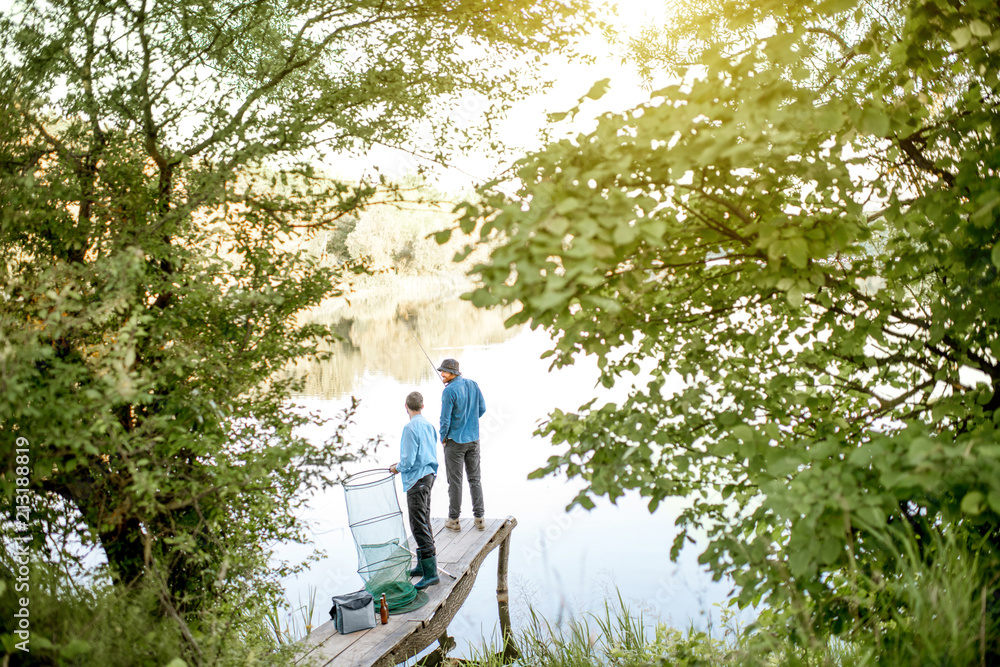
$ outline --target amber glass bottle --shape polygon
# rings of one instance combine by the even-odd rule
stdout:
[[[388,623],[388,612],[385,594],[383,593],[380,599],[380,614],[381,622],[383,625]]]

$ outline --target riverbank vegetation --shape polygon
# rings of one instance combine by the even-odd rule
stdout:
[[[630,489],[647,497],[651,512],[666,498],[686,499],[673,552],[680,550],[693,530],[709,536],[699,560],[717,575],[734,579],[738,605],[765,605],[784,620],[772,629],[803,650],[842,640],[909,665],[908,651],[950,627],[933,664],[993,664],[1000,660],[1000,295],[1000,15],[995,2],[825,2],[675,2],[670,23],[633,42],[634,61],[649,73],[677,75],[636,109],[602,115],[593,130],[558,140],[520,162],[516,203],[485,186],[481,205],[470,206],[463,229],[487,221],[481,233],[504,241],[476,271],[485,284],[471,295],[477,305],[522,304],[515,320],[548,330],[555,342],[550,355],[557,368],[586,354],[598,356],[604,386],[627,386],[627,399],[553,412],[538,431],[560,447],[538,475],[565,474],[587,483],[573,503],[590,508],[598,495],[614,500]],[[946,596],[938,575],[963,579]],[[597,83],[588,98],[601,98],[608,82]],[[567,116],[583,112],[587,96]]]
[[[928,546],[911,533],[891,542],[900,548],[895,564],[896,576],[871,578],[871,573],[857,567],[848,571],[856,583],[849,589],[859,603],[857,619],[841,632],[831,633],[816,623],[816,609],[809,600],[803,607],[763,607],[748,615],[739,612],[735,603],[719,607],[719,622],[708,627],[679,629],[630,609],[620,597],[597,612],[586,613],[565,624],[555,626],[531,610],[520,623],[513,641],[521,656],[512,664],[527,667],[546,667],[615,665],[621,667],[738,665],[744,667],[810,666],[819,667],[858,667],[868,665],[919,667],[930,665],[989,665],[989,646],[1000,630],[990,611],[989,565],[956,540],[936,534]],[[469,664],[479,667],[499,667],[500,642],[496,639],[479,647]],[[876,590],[883,607],[873,608],[864,597]],[[929,545],[933,557],[924,553]]]

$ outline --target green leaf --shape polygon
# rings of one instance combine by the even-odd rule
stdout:
[[[550,310],[558,307],[560,308],[565,304],[569,297],[569,293],[548,290],[543,293],[532,300],[532,306],[542,311]]]
[[[460,228],[464,234],[471,234],[474,230],[477,223],[477,219],[474,216],[468,215],[461,217],[459,221]]]
[[[988,495],[988,503],[990,508],[996,513],[1000,514],[1000,491],[991,490]]]
[[[880,137],[888,136],[890,129],[890,121],[889,117],[883,109],[868,107],[862,111],[861,119],[859,123],[859,129],[865,133],[874,135]]]
[[[619,313],[622,309],[622,305],[617,300],[599,295],[587,295],[580,297],[581,301],[589,305],[593,305],[606,312],[613,315]]]
[[[72,639],[67,645],[60,649],[60,656],[67,660],[72,660],[83,654],[88,653],[92,650],[91,645],[86,641],[79,639]]]
[[[975,19],[969,23],[969,29],[972,35],[982,38],[987,38],[991,36],[993,32],[988,24],[978,19]]]
[[[555,212],[561,215],[566,215],[581,207],[581,202],[576,198],[572,197],[568,197],[558,202],[558,203],[555,207]]]
[[[493,304],[493,299],[488,290],[478,289],[472,292],[471,300],[472,304],[481,308]]]
[[[966,47],[972,39],[972,32],[970,28],[965,26],[953,30],[951,34],[952,41],[956,48],[961,49]]]
[[[610,78],[605,78],[596,82],[584,97],[594,100],[600,99],[610,88]]]
[[[634,227],[624,224],[616,227],[613,233],[612,238],[613,242],[618,246],[624,246],[630,244],[637,238],[638,232]]]
[[[820,561],[826,564],[835,562],[839,556],[843,551],[844,547],[843,543],[839,538],[830,536],[823,540],[819,555]]]
[[[986,227],[992,224],[994,218],[993,211],[1000,203],[1000,192],[990,192],[979,197],[980,207],[971,216],[972,221],[979,227]]]
[[[973,491],[966,494],[961,501],[961,511],[970,515],[977,515],[981,513],[983,509],[983,502],[985,498],[984,494],[978,491]]]
[[[797,578],[803,579],[811,577],[815,569],[815,564],[813,560],[813,555],[811,551],[803,548],[804,549],[798,549],[792,552],[789,558],[789,569],[792,575]]]
[[[797,308],[803,306],[805,299],[804,294],[798,285],[796,285],[787,292],[786,297],[787,300],[790,305]]]
[[[808,251],[808,244],[802,239],[793,239],[789,241],[787,254],[791,264],[797,268],[806,268],[809,258]]]
[[[868,529],[876,530],[885,525],[886,519],[885,515],[880,508],[868,506],[860,508],[856,510],[857,517],[863,521]]]
[[[819,12],[827,14],[834,14],[853,9],[857,5],[857,0],[824,0],[819,7]]]

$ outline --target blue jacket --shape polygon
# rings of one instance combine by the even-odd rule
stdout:
[[[403,427],[400,445],[400,460],[396,467],[401,476],[404,492],[410,490],[414,483],[428,474],[436,474],[438,467],[436,452],[437,442],[437,434],[434,428],[421,414],[417,414]]]
[[[458,443],[467,443],[480,440],[478,419],[485,413],[486,408],[483,396],[477,384],[473,381],[459,376],[446,385],[442,395],[440,426],[441,441],[450,439]]]

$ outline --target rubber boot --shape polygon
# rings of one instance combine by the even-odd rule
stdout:
[[[409,570],[409,575],[411,578],[417,576],[423,576],[423,569],[420,563],[419,558],[416,565],[413,569]]]
[[[439,583],[440,579],[437,572],[437,564],[436,555],[420,560],[419,564],[422,568],[423,578],[414,585],[416,589],[421,590],[435,584]]]

